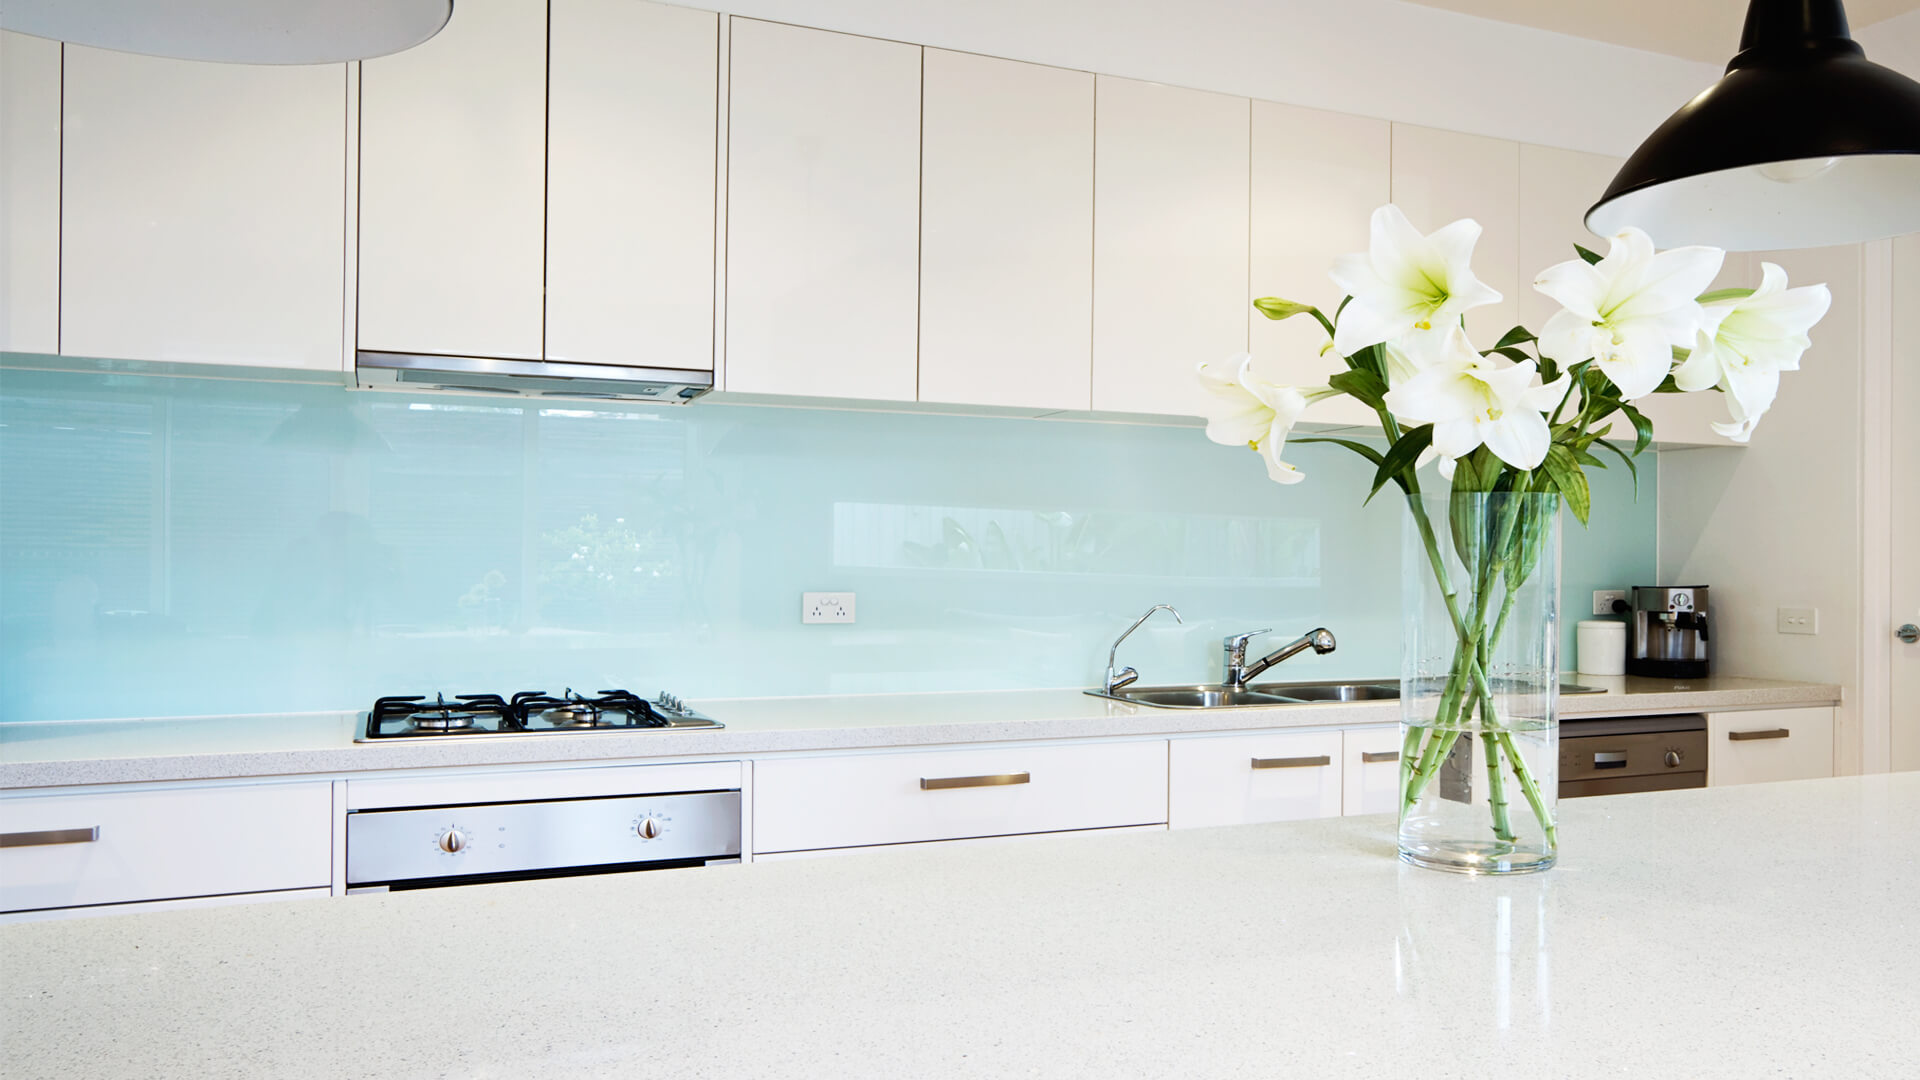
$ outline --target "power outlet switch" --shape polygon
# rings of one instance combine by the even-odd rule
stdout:
[[[1777,608],[1777,632],[1783,634],[1817,635],[1818,631],[1818,609],[1808,608]]]
[[[802,624],[830,623],[850,624],[855,622],[855,594],[851,592],[803,592]]]
[[[1592,615],[1611,615],[1616,614],[1612,605],[1617,601],[1624,603],[1626,599],[1626,591],[1621,589],[1602,589],[1593,591]]]

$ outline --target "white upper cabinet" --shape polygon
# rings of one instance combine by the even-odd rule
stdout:
[[[1204,397],[1193,376],[1200,361],[1218,362],[1247,349],[1246,298],[1248,294],[1250,100],[1101,75],[1097,81],[1094,258],[1094,365],[1092,407],[1102,411],[1201,415]]]
[[[1520,291],[1531,286],[1531,276],[1522,281],[1519,260],[1519,144],[1510,141],[1396,123],[1392,125],[1392,198],[1419,231],[1428,234],[1459,218],[1471,217],[1484,229],[1473,253],[1472,267],[1477,277],[1502,295],[1502,302],[1466,312],[1466,328],[1476,348],[1487,349],[1520,320]]]
[[[58,42],[0,30],[0,351],[48,353],[58,352],[59,296],[61,46]]]
[[[730,67],[725,390],[741,392],[907,401],[916,399],[920,171],[921,49],[917,46],[733,17],[730,24]]]
[[[373,350],[538,359],[542,357],[547,21],[547,5],[513,0],[460,0],[446,28],[420,46],[361,64],[358,348]]]
[[[1092,280],[1094,78],[1091,74],[929,48],[925,55],[921,218],[919,400],[1055,409],[1087,409],[1090,399]]]
[[[1258,101],[1252,107],[1251,279],[1249,301],[1269,295],[1320,306],[1331,317],[1342,295],[1327,273],[1337,256],[1368,249],[1370,213],[1390,199],[1392,149],[1389,122]],[[1347,366],[1333,351],[1321,352],[1328,340],[1324,328],[1308,314],[1274,322],[1249,305],[1246,309],[1255,368],[1278,383],[1300,386],[1322,384]],[[1305,417],[1311,422],[1379,425],[1374,411],[1351,398],[1340,395],[1317,405]]]
[[[68,355],[339,370],[343,364],[346,215],[346,65],[258,66],[172,60],[69,45],[65,47],[61,224],[61,352]]]
[[[718,78],[718,16],[712,13],[631,0],[552,0],[547,153],[545,357],[550,360],[708,370],[713,366],[714,225]]]

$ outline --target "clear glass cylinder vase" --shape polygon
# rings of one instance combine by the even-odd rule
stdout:
[[[1548,869],[1557,859],[1559,628],[1560,497],[1556,494],[1493,492],[1409,497],[1403,540],[1403,606],[1399,846],[1401,859],[1418,866],[1467,873],[1520,873]]]

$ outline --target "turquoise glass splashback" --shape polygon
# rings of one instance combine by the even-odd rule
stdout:
[[[1288,677],[1392,677],[1399,667],[1398,505],[1387,497],[1359,506],[1371,468],[1338,447],[1301,445],[1288,455],[1309,478],[1289,488],[1269,483],[1255,454],[1209,444],[1197,428],[713,405],[654,411],[500,398],[358,392],[325,385],[6,370],[0,383],[0,722],[365,708],[377,694],[625,687],[703,697],[1089,686],[1099,678],[1112,637],[1151,603],[1176,604],[1187,623],[1156,616],[1121,651],[1149,683],[1217,678],[1221,635],[1270,626],[1279,639],[1325,624],[1340,638],[1337,653],[1297,658],[1275,673]],[[1651,461],[1637,503],[1623,469],[1595,474],[1595,527],[1565,531],[1565,639],[1596,588],[1651,582],[1656,555]],[[856,592],[855,625],[801,625],[802,591]]]

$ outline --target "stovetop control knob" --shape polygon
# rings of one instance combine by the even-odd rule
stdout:
[[[457,854],[465,850],[468,844],[468,837],[458,829],[449,829],[438,838],[437,845],[442,851],[451,854]]]
[[[637,835],[645,839],[653,839],[658,837],[662,831],[661,826],[657,820],[650,816],[640,821],[636,828]]]
[[[1670,768],[1677,767],[1681,764],[1681,754],[1675,750],[1668,750],[1664,756],[1665,765]]]

